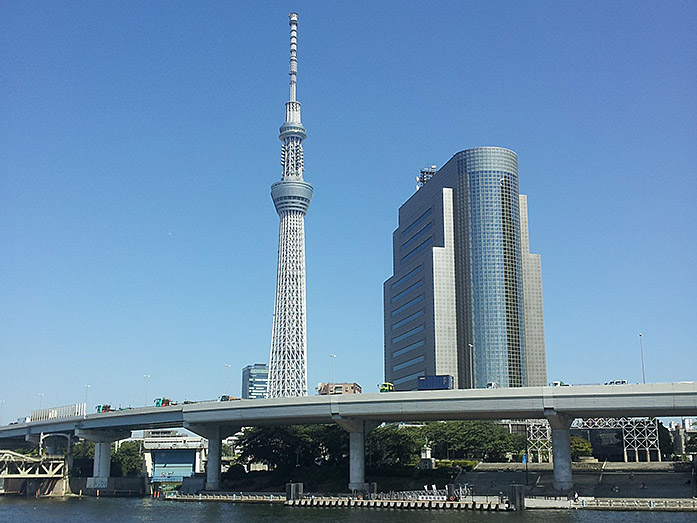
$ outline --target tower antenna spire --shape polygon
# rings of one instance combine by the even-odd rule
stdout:
[[[297,68],[297,37],[298,13],[289,13],[290,37],[290,59],[289,64],[290,86],[290,101],[296,101]]]
[[[286,118],[280,129],[282,179],[271,186],[271,195],[280,219],[277,281],[268,380],[268,397],[290,397],[307,395],[307,362],[305,256],[304,219],[309,207],[313,193],[313,185],[303,180],[303,141],[307,136],[301,121],[301,105],[296,99],[297,65],[297,33],[298,13],[289,13],[290,35],[290,99],[286,104]]]

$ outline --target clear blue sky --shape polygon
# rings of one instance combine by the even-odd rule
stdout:
[[[89,383],[89,404],[142,405],[146,395],[209,400],[225,392],[239,396],[242,366],[268,360],[275,286],[278,219],[268,192],[281,175],[279,131],[288,94],[288,11],[300,12],[298,94],[308,135],[305,145],[306,179],[315,185],[315,197],[306,220],[309,386],[331,379],[330,353],[336,354],[336,380],[358,381],[369,392],[383,377],[382,282],[391,275],[391,234],[397,224],[397,209],[411,194],[420,167],[444,164],[456,151],[483,145],[505,146],[518,152],[521,191],[529,196],[531,251],[542,254],[548,379],[591,384],[617,378],[641,381],[638,332],[643,332],[647,381],[695,380],[697,372],[697,181],[697,2],[626,2],[346,2],[0,1],[0,390],[4,424],[39,406],[55,406],[83,401]],[[232,365],[227,390],[225,364]]]

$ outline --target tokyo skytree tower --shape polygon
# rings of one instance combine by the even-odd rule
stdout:
[[[302,143],[307,135],[301,121],[301,105],[296,99],[297,63],[297,31],[298,15],[292,12],[289,16],[290,32],[290,99],[286,104],[285,122],[280,128],[282,176],[281,181],[274,183],[271,188],[271,195],[280,220],[277,279],[268,382],[267,398],[306,396],[307,394],[305,245],[304,232],[304,221],[313,193],[312,185],[303,180],[303,152]]]

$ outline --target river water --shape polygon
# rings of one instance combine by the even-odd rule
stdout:
[[[643,523],[684,523],[697,521],[697,513],[644,512],[613,512],[584,510],[570,511],[549,511],[499,512],[414,510],[340,508],[300,508],[266,504],[240,504],[220,502],[178,502],[152,499],[110,498],[28,499],[8,496],[0,498],[0,523],[68,521],[78,523],[105,522],[167,522],[284,523],[411,523],[436,521],[440,523],[500,523],[515,522],[544,523],[599,523],[603,522],[622,523],[628,522]]]

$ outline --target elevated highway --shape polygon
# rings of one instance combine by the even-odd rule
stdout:
[[[221,402],[207,402],[156,408],[145,408],[27,423],[0,428],[0,438],[33,438],[41,434],[74,434],[96,442],[99,458],[95,460],[95,478],[108,476],[109,442],[129,436],[131,430],[180,427],[187,428],[209,439],[208,488],[215,489],[219,484],[220,440],[246,426],[337,423],[350,433],[350,488],[360,488],[364,485],[363,450],[365,433],[382,422],[482,419],[519,419],[548,418],[552,429],[555,475],[556,484],[561,491],[572,487],[569,428],[574,418],[646,416],[664,417],[697,415],[697,384],[692,382],[609,386],[543,387],[404,392],[333,396],[317,396]]]

